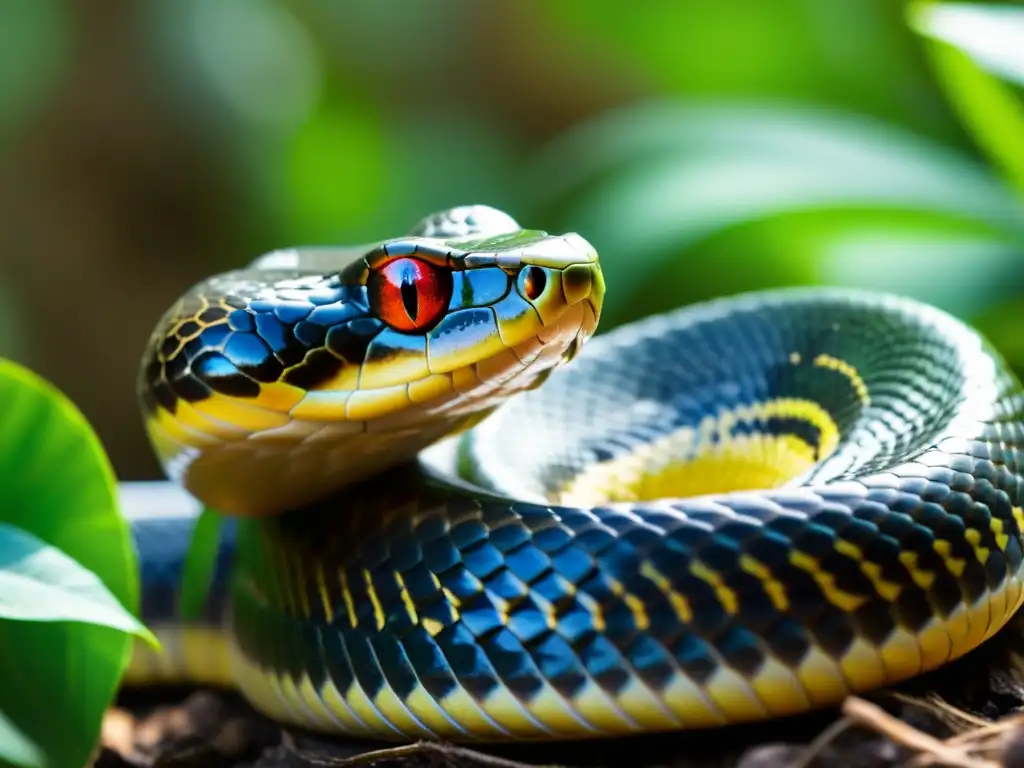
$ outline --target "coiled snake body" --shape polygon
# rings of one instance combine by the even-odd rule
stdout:
[[[939,310],[893,296],[824,289],[780,290],[721,299],[621,327],[588,342],[600,315],[604,285],[595,252],[582,238],[527,231],[495,209],[466,206],[424,219],[410,235],[365,248],[284,250],[195,286],[161,319],[145,352],[139,386],[147,430],[171,480],[233,520],[204,618],[187,623],[174,613],[177,579],[192,517],[132,516],[143,569],[144,617],[161,635],[168,653],[162,661],[137,651],[128,682],[174,677],[236,685],[255,706],[280,721],[322,731],[394,739],[566,738],[712,726],[799,713],[936,668],[977,646],[1003,626],[1021,604],[1024,395],[1004,363],[977,334]]]

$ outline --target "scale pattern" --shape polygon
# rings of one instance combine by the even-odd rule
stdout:
[[[430,735],[462,740],[571,737],[712,726],[784,715],[836,703],[847,694],[897,682],[961,656],[1000,629],[1021,605],[1024,402],[1019,385],[981,338],[945,314],[902,299],[827,291],[785,291],[726,299],[629,326],[592,341],[575,363],[552,374],[544,386],[512,400],[463,438],[461,465],[481,491],[448,482],[440,464],[404,468],[284,517],[243,521],[239,533],[231,628],[236,682],[257,706],[281,720],[321,730],[399,739]],[[684,465],[755,435],[796,437],[818,452],[808,471],[780,487],[587,505],[558,502],[567,484],[596,467],[620,467],[655,442],[691,430],[675,460]],[[644,457],[642,471],[659,471]]]

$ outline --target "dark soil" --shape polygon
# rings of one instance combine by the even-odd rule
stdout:
[[[108,717],[104,730],[104,750],[97,764],[101,768],[206,768],[299,768],[347,765],[412,767],[518,768],[522,766],[563,766],[575,768],[822,768],[829,765],[850,768],[943,765],[965,768],[1024,768],[1024,713],[1024,677],[1014,669],[1012,651],[1024,645],[1014,626],[977,651],[935,673],[864,699],[850,699],[843,708],[779,721],[707,731],[577,742],[505,745],[501,747],[467,747],[428,743],[401,746],[340,740],[332,741],[299,732],[286,732],[259,715],[233,694],[209,691],[152,691],[127,693]]]

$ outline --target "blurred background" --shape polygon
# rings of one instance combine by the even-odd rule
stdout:
[[[421,215],[452,205],[478,201],[504,208],[527,227],[580,232],[599,248],[610,287],[602,329],[666,308],[744,290],[795,284],[833,284],[891,290],[931,301],[977,325],[1024,372],[1024,5],[904,3],[893,0],[649,0],[627,3],[598,0],[421,0],[344,3],[310,0],[109,0],[103,3],[7,0],[0,9],[0,352],[45,375],[75,400],[96,427],[123,479],[158,477],[134,399],[136,365],[149,332],[162,311],[194,281],[289,244],[359,242],[403,234]]]

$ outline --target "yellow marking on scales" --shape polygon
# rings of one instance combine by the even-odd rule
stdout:
[[[1024,532],[1024,508],[1017,506],[1013,506],[1011,511],[1018,528],[1018,531]]]
[[[1005,533],[1003,520],[993,517],[990,521],[990,529],[995,539],[997,546],[1001,552],[1005,552],[1010,537]]]
[[[307,392],[303,389],[281,381],[266,383],[261,383],[258,395],[250,401],[253,405],[284,413],[289,412],[304,399]]]
[[[424,617],[421,622],[421,624],[431,637],[436,637],[446,626],[440,621],[436,619],[428,617]]]
[[[343,568],[339,571],[341,591],[347,612],[350,621],[350,625],[353,629],[357,627],[357,618],[355,610],[354,601],[350,591],[348,580],[347,571]]]
[[[834,545],[835,550],[841,554],[845,555],[858,562],[864,559],[864,554],[862,549],[854,543],[840,538],[835,540]]]
[[[754,490],[778,487],[809,471],[818,461],[835,451],[840,437],[838,427],[827,411],[816,402],[794,398],[781,398],[704,417],[697,426],[685,426],[635,448],[626,454],[589,466],[554,494],[552,501],[562,504],[582,506],[621,501],[641,501],[668,497],[691,496],[740,490]],[[736,435],[737,426],[765,422],[771,419],[786,419],[804,422],[817,430],[818,445],[812,445],[795,433],[775,434],[760,432]]]
[[[599,602],[585,592],[577,592],[576,599],[579,605],[583,607],[589,614],[591,619],[591,623],[595,632],[602,633],[606,630],[606,622],[603,614],[603,610]]]
[[[367,593],[367,596],[371,603],[374,615],[375,627],[379,632],[385,626],[385,617],[380,599],[376,592],[372,577],[369,571],[365,567],[362,571]]]
[[[952,546],[951,542],[941,539],[935,539],[933,543],[933,549],[943,558],[944,564],[949,572],[955,577],[960,578],[966,565],[966,561],[962,558],[952,556]]]
[[[196,408],[195,404],[182,400],[178,400],[175,407],[174,419],[183,427],[208,435],[213,435],[223,440],[244,437],[252,432],[232,423],[203,412]]]
[[[817,559],[798,550],[792,550],[789,554],[789,560],[792,565],[805,571],[810,574],[817,584],[826,598],[835,606],[845,612],[852,612],[858,609],[868,600],[868,596],[855,595],[845,591],[837,586],[834,575],[823,569]]]
[[[724,611],[730,615],[736,615],[739,609],[738,600],[734,591],[726,585],[721,575],[709,568],[699,560],[694,560],[689,567],[690,573],[713,587]]]
[[[648,560],[644,560],[640,569],[641,575],[654,583],[667,598],[681,624],[689,624],[694,616],[688,600],[674,588],[670,580]]]
[[[456,614],[459,607],[461,607],[461,601],[448,587],[441,587],[442,592]],[[431,571],[431,576],[437,581],[436,577]]]
[[[903,588],[898,584],[884,579],[882,575],[882,568],[879,564],[865,559],[860,561],[860,569],[868,578],[872,583],[878,595],[888,602],[892,603],[896,601]]]
[[[990,555],[989,548],[982,546],[981,541],[982,537],[979,530],[972,528],[967,528],[964,533],[964,538],[971,546],[979,563],[985,565]]]
[[[644,603],[637,596],[626,590],[625,586],[618,580],[610,576],[606,576],[610,588],[613,594],[622,599],[625,604],[632,614],[636,628],[640,631],[646,630],[650,626],[650,621]],[[554,622],[553,616],[549,626],[554,626]]]
[[[330,597],[330,593],[327,585],[325,572],[322,563],[317,562],[315,566],[315,578],[317,587],[317,591],[324,611],[326,623],[330,624],[334,622],[334,609],[333,602]]]
[[[839,358],[824,353],[818,355],[814,360],[814,365],[836,371],[846,377],[850,382],[858,398],[863,405],[870,405],[870,399],[869,392],[866,384],[861,377],[855,366]]]
[[[396,568],[393,573],[402,601],[409,619],[412,624],[418,623],[418,613],[411,595],[408,591],[402,574]]]
[[[935,582],[935,573],[920,568],[918,556],[916,552],[905,550],[899,553],[898,559],[904,566],[917,586],[924,590],[929,590]]]
[[[739,565],[741,569],[757,577],[761,582],[767,596],[776,610],[780,612],[788,611],[790,605],[784,584],[776,579],[769,568],[745,552],[739,556]]]

